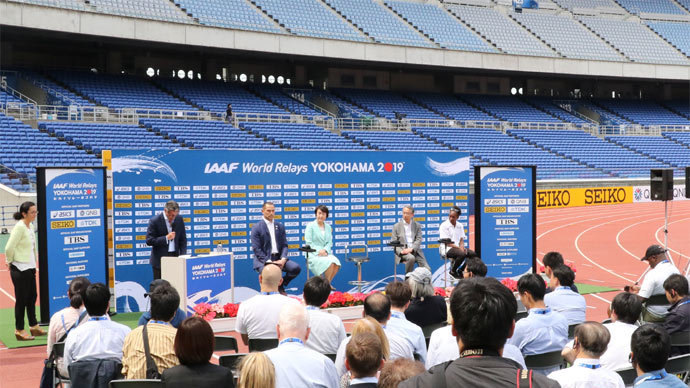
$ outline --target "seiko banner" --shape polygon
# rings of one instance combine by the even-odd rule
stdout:
[[[393,277],[393,251],[386,243],[390,241],[392,226],[401,219],[402,205],[411,204],[415,207],[415,218],[423,227],[425,253],[433,270],[438,269],[434,279],[443,277],[438,251],[438,226],[446,219],[449,206],[458,205],[463,209],[460,221],[468,233],[469,155],[463,152],[348,152],[165,150],[134,151],[130,150],[112,151],[115,272],[118,311],[136,311],[140,308],[136,302],[146,291],[152,275],[149,259],[151,249],[146,245],[145,238],[149,218],[161,212],[167,200],[177,200],[187,231],[187,253],[193,255],[209,253],[219,245],[234,253],[236,296],[239,301],[258,290],[258,276],[252,269],[250,231],[253,224],[262,219],[261,207],[266,200],[276,204],[276,220],[285,225],[290,259],[300,264],[303,272],[291,283],[287,293],[299,294],[306,278],[305,258],[297,249],[304,244],[303,237],[306,225],[315,219],[314,210],[321,203],[329,208],[328,222],[333,227],[333,252],[343,264],[333,284],[340,291],[351,290],[347,282],[356,278],[355,265],[345,259],[348,254],[362,255],[364,248],[346,249],[347,245],[366,244],[371,261],[363,265],[363,278],[372,282],[367,289],[381,288]]]
[[[67,292],[70,281],[77,276],[87,277],[92,283],[99,282],[107,284],[107,242],[105,172],[105,167],[37,167],[37,183],[39,253],[41,322],[48,322],[52,313],[70,305]]]

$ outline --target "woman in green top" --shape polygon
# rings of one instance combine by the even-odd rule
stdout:
[[[332,283],[332,281],[339,269],[341,265],[340,261],[332,253],[333,238],[331,225],[325,223],[329,213],[328,208],[324,205],[318,205],[315,210],[316,218],[314,221],[308,224],[305,233],[305,243],[317,251],[309,254],[309,269],[316,275],[322,275]]]
[[[37,298],[36,279],[36,268],[37,256],[33,223],[38,213],[35,203],[28,201],[21,204],[18,212],[14,213],[14,218],[18,221],[11,233],[5,248],[6,262],[9,267],[12,282],[14,286],[15,296],[15,336],[19,341],[33,340],[35,335],[45,335],[46,331],[42,330],[38,325],[35,310],[35,303]],[[24,330],[24,310],[29,321],[31,335]]]

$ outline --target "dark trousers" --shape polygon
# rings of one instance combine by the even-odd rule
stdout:
[[[161,268],[158,268],[152,267],[153,271],[153,278],[154,280],[161,279]]]
[[[19,271],[14,265],[10,265],[10,273],[12,282],[14,287],[15,299],[15,328],[18,330],[24,330],[24,312],[26,311],[30,326],[34,326],[38,324],[35,309],[35,304],[37,296],[35,269],[31,269],[23,271]]]
[[[446,254],[446,256],[451,262],[451,267],[450,272],[452,276],[463,278],[462,271],[464,270],[466,261],[465,262],[466,257],[466,253],[457,248],[450,248]]]
[[[282,287],[286,288],[290,282],[292,280],[298,276],[301,272],[301,268],[298,263],[291,260],[287,260],[282,270],[284,273]],[[261,274],[263,267],[259,268],[254,268],[257,273]],[[275,256],[272,260],[279,260],[280,258],[279,256]]]

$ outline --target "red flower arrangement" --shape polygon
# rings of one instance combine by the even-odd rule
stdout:
[[[239,306],[239,304],[228,303],[222,306],[217,304],[200,303],[194,306],[195,315],[203,318],[204,320],[209,321],[213,320],[215,318],[236,317]]]
[[[564,264],[571,268],[572,271],[576,273],[577,271],[576,267],[574,262],[570,261],[566,262]],[[538,273],[545,273],[545,266],[541,265],[539,265],[538,269]]]
[[[371,294],[356,293],[350,294],[336,291],[330,294],[327,301],[320,308],[325,308],[346,307],[353,306],[362,305],[366,297]]]
[[[501,283],[511,290],[512,292],[516,292],[517,290],[517,281],[514,280],[510,278],[503,278],[505,279],[501,280]]]

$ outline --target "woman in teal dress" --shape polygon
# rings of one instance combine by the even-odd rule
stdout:
[[[316,219],[307,225],[305,233],[306,244],[317,251],[314,253],[309,253],[309,270],[317,276],[322,275],[332,283],[333,279],[337,273],[341,265],[340,261],[332,253],[333,238],[331,226],[325,222],[329,213],[328,208],[324,205],[318,205],[315,210]]]

